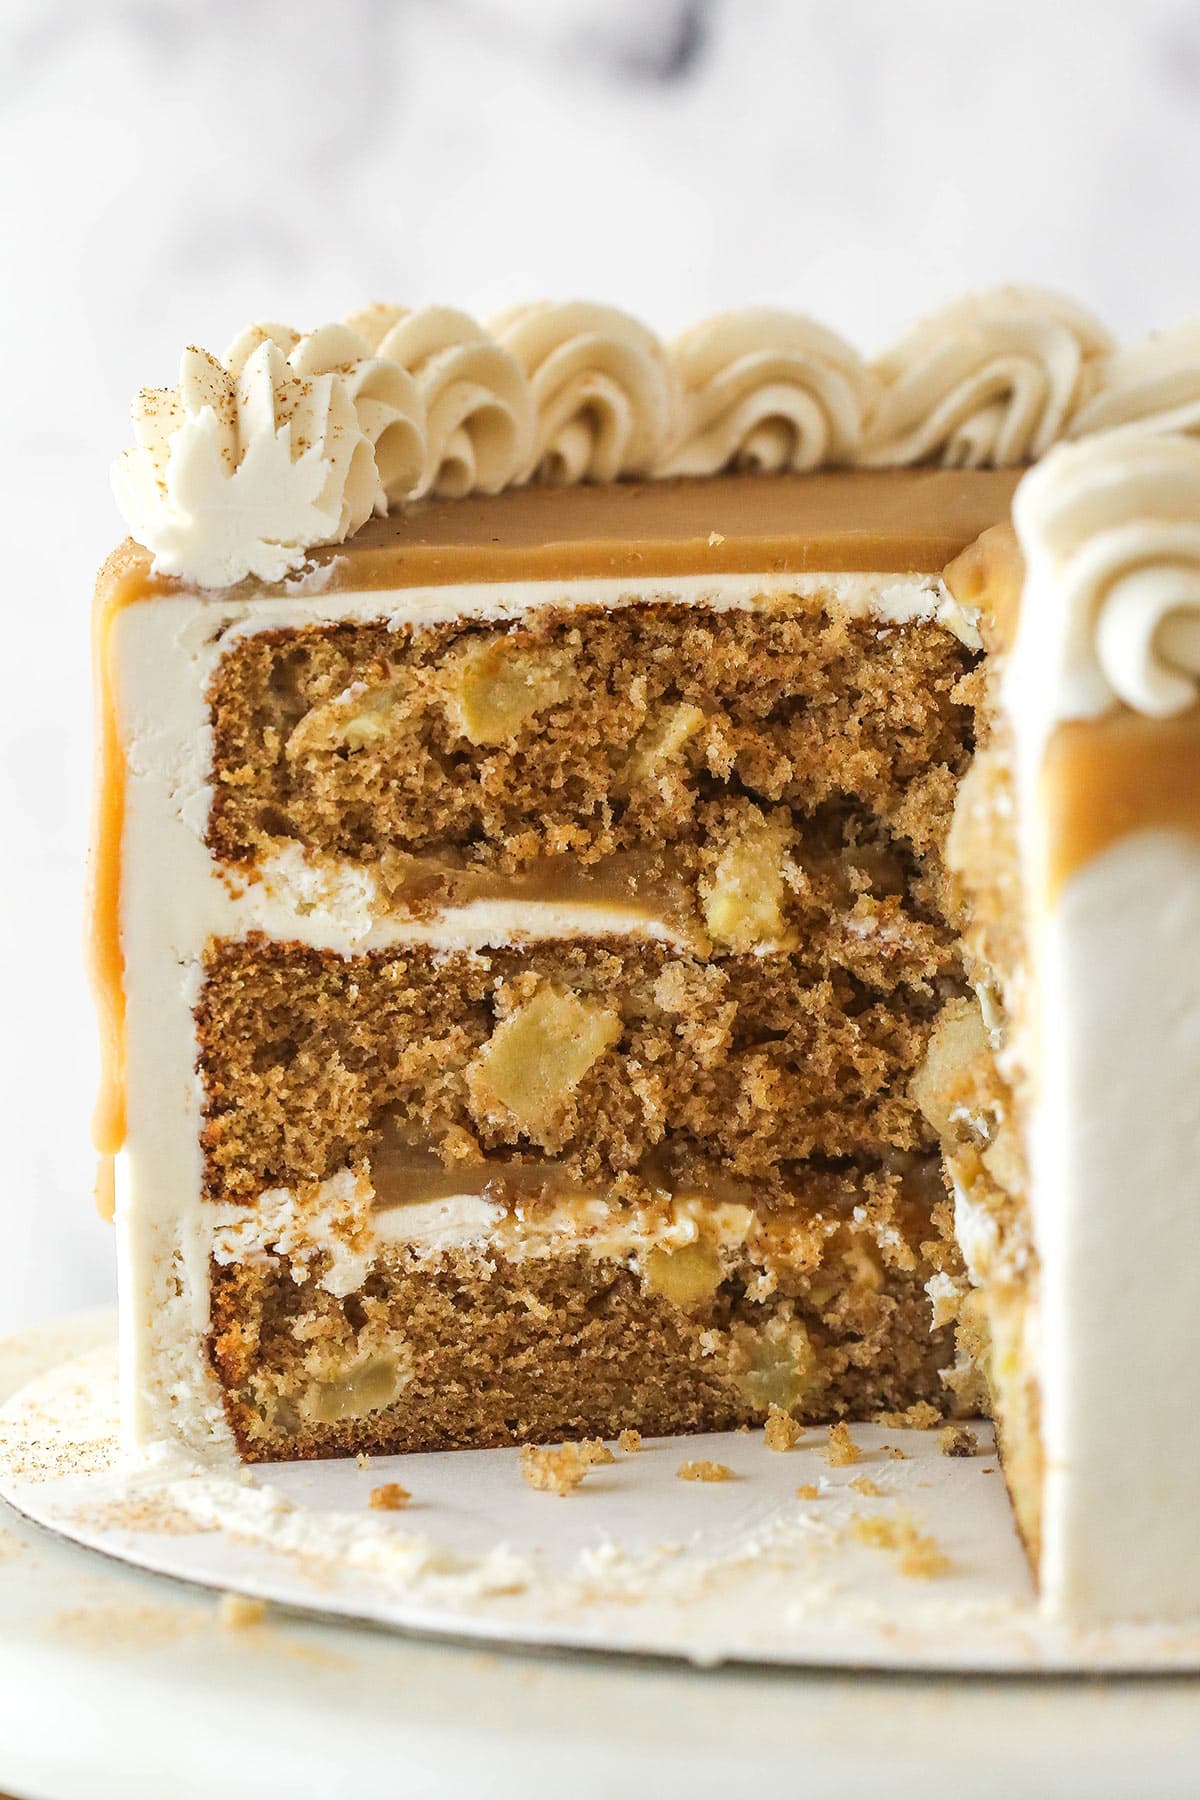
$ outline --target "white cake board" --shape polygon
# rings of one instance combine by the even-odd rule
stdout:
[[[1099,1632],[1073,1632],[1041,1620],[986,1425],[976,1423],[981,1454],[960,1460],[940,1454],[937,1433],[855,1425],[856,1463],[831,1468],[825,1431],[811,1428],[787,1454],[768,1451],[761,1432],[657,1440],[594,1471],[566,1498],[529,1488],[514,1450],[448,1453],[212,1471],[178,1461],[131,1469],[116,1453],[116,1355],[108,1343],[27,1382],[0,1410],[0,1494],[30,1520],[76,1543],[151,1571],[305,1612],[484,1643],[673,1657],[708,1666],[723,1662],[966,1672],[1200,1670],[1200,1630],[1133,1625]],[[904,1571],[898,1550],[862,1541],[862,1520],[907,1521],[948,1564],[932,1577]],[[678,1479],[679,1464],[698,1457],[727,1465],[736,1478],[715,1484]],[[403,1512],[372,1510],[371,1489],[397,1481],[413,1495]],[[818,1499],[798,1498],[800,1484],[816,1484]]]
[[[229,1617],[211,1589],[154,1575],[40,1529],[0,1502],[0,1794],[39,1800],[325,1800],[352,1794],[355,1800],[563,1800],[612,1800],[613,1795],[719,1800],[747,1794],[832,1796],[845,1800],[1005,1800],[1053,1791],[1056,1800],[1153,1795],[1155,1800],[1195,1800],[1200,1754],[1200,1677],[978,1678],[725,1664],[700,1671],[679,1659],[525,1652],[361,1626],[349,1620],[272,1608],[250,1626]],[[113,1338],[108,1314],[60,1321],[0,1342],[0,1402],[36,1376]]]

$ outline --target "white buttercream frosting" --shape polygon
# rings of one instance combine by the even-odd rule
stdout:
[[[1118,701],[1148,716],[1169,716],[1195,704],[1200,693],[1200,441],[1123,429],[1054,450],[1018,487],[1013,519],[1027,565],[1025,600],[1006,702],[1017,718],[1029,705],[1038,707],[1040,731],[1061,720],[1096,717]]]
[[[274,582],[298,566],[311,546],[341,542],[359,528],[382,501],[372,441],[360,420],[351,389],[341,372],[299,373],[274,340],[265,336],[235,369],[193,346],[184,351],[177,388],[143,390],[133,403],[136,446],[119,456],[113,468],[114,493],[134,533],[155,555],[158,568],[208,586],[230,585],[248,576]]]
[[[373,510],[380,513],[414,493],[423,472],[425,448],[425,407],[414,380],[398,362],[374,356],[369,342],[346,325],[331,324],[305,335],[273,322],[247,326],[227,352],[224,363],[236,380],[250,357],[265,340],[274,342],[298,376],[338,375],[352,398],[365,443],[358,451],[365,479],[369,479],[366,445],[371,448],[376,486]]]
[[[1115,351],[1104,363],[1096,393],[1075,413],[1066,434],[1073,438],[1131,424],[1153,431],[1200,433],[1200,318],[1193,318],[1171,329],[1153,334],[1142,341]]]
[[[1098,361],[1111,345],[1109,334],[1088,312],[1063,298],[1031,288],[1003,287],[961,299],[919,323],[876,367],[882,391],[861,461],[872,466],[901,466],[930,461],[958,467],[1012,466],[1039,458],[1062,434],[1067,420],[1090,392],[1098,376]]]
[[[383,1246],[396,1246],[430,1258],[459,1248],[520,1262],[578,1251],[636,1266],[654,1249],[675,1250],[702,1240],[717,1250],[732,1254],[753,1235],[765,1244],[786,1245],[787,1226],[759,1220],[747,1205],[684,1195],[652,1210],[598,1195],[563,1195],[552,1206],[526,1214],[513,1212],[476,1191],[378,1206],[369,1178],[344,1167],[331,1177],[296,1190],[274,1187],[249,1204],[219,1203],[213,1209],[213,1257],[223,1266],[275,1255],[290,1264],[297,1281],[304,1280],[316,1260],[322,1262],[321,1285],[337,1296],[360,1288]]]
[[[762,308],[749,308],[708,319],[682,334],[668,350],[683,393],[679,426],[656,471],[660,475],[708,475],[730,467],[767,473],[854,462],[861,444],[864,422],[875,394],[876,379],[856,350],[842,338],[801,314]]]
[[[467,314],[445,306],[415,310],[376,304],[350,316],[346,324],[365,339],[379,358],[398,363],[412,375],[424,403],[426,422],[424,470],[416,492],[456,497],[475,491],[492,494],[519,479],[527,462],[533,437],[533,416],[528,384],[513,357]]]
[[[490,321],[498,342],[515,357],[529,382],[536,418],[534,445],[524,475],[559,484],[650,474],[672,427],[674,399],[670,372],[657,337],[632,317],[614,308],[585,302],[556,303],[545,301],[514,307]]]

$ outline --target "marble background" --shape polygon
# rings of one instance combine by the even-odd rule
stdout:
[[[127,436],[126,403],[137,385],[170,382],[185,341],[221,348],[250,316],[313,325],[369,298],[452,301],[483,314],[518,297],[590,295],[626,305],[665,332],[722,305],[754,300],[805,308],[874,350],[922,311],[964,288],[1007,278],[1051,283],[1087,300],[1123,335],[1177,320],[1200,304],[1200,11],[1193,0],[414,0],[5,0],[0,7],[0,172],[4,218],[0,313],[4,382],[0,453],[5,559],[0,775],[0,1122],[5,1127],[0,1331],[111,1293],[111,1234],[92,1216],[86,1123],[95,1076],[93,1029],[78,952],[89,765],[88,599],[94,568],[121,532],[105,471]]]

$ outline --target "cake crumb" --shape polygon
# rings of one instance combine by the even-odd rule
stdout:
[[[640,1451],[642,1447],[642,1440],[641,1433],[633,1428],[625,1428],[619,1433],[617,1441],[619,1449],[626,1454],[634,1454]]]
[[[933,1537],[919,1532],[912,1520],[903,1516],[859,1515],[850,1520],[849,1535],[860,1544],[896,1554],[898,1571],[905,1577],[917,1579],[931,1579],[946,1573],[952,1566]]]
[[[908,1460],[908,1454],[898,1446],[884,1445],[883,1448],[888,1457],[893,1460]]]
[[[677,1479],[689,1481],[712,1482],[723,1482],[734,1478],[734,1473],[728,1466],[711,1460],[701,1459],[684,1461],[676,1471]]]
[[[904,1547],[900,1556],[899,1569],[903,1576],[915,1579],[936,1579],[950,1570],[950,1562],[932,1537],[915,1534]]]
[[[525,1445],[520,1450],[520,1468],[528,1484],[535,1489],[565,1496],[579,1484],[593,1466],[614,1461],[613,1453],[598,1438],[544,1447]]]
[[[223,1627],[233,1630],[247,1629],[260,1624],[266,1616],[267,1609],[265,1601],[234,1592],[223,1592],[220,1597],[218,1608],[219,1621]]]
[[[851,1438],[848,1427],[844,1421],[828,1427],[829,1442],[825,1453],[826,1459],[831,1466],[838,1467],[850,1465],[859,1459],[860,1449]]]
[[[854,1490],[865,1497],[883,1497],[883,1490],[870,1477],[860,1476],[850,1480],[849,1486]]]
[[[803,1435],[804,1428],[786,1411],[773,1403],[769,1406],[767,1419],[764,1428],[764,1441],[767,1448],[773,1451],[784,1452],[791,1450]]]
[[[795,1491],[797,1499],[814,1500],[820,1498],[820,1491],[817,1485],[813,1483],[805,1483],[798,1486]]]
[[[356,1456],[356,1465],[359,1470],[365,1470],[370,1467],[371,1459],[369,1453],[363,1452],[359,1452]]]
[[[973,1457],[978,1452],[978,1438],[974,1431],[964,1425],[948,1424],[939,1433],[939,1449],[942,1454],[949,1457]]]
[[[742,1421],[736,1428],[738,1435],[749,1435],[751,1428],[748,1423]]]
[[[707,540],[710,547],[716,547],[725,542],[725,535],[714,530],[710,532]]]
[[[871,1548],[893,1550],[899,1547],[902,1521],[878,1514],[866,1515],[857,1515],[851,1520],[849,1528],[850,1535],[854,1540]]]
[[[928,1430],[942,1423],[943,1414],[929,1402],[921,1400],[900,1412],[890,1411],[880,1412],[874,1416],[874,1422],[886,1428],[907,1428],[921,1430]]]
[[[369,1500],[370,1507],[377,1510],[394,1511],[401,1510],[407,1506],[411,1498],[410,1492],[397,1482],[388,1482],[375,1487],[370,1491]]]

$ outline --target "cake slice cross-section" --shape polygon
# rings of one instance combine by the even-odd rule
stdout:
[[[933,1328],[926,1284],[951,1254],[935,1219],[945,1200],[936,1139],[910,1090],[939,1017],[965,994],[938,833],[973,744],[974,625],[941,584],[939,567],[1008,506],[1010,476],[923,471],[518,491],[489,501],[473,542],[459,501],[362,532],[303,592],[190,593],[126,552],[101,587],[106,651],[125,747],[122,904],[130,1187],[119,1214],[128,1275],[152,1304],[127,1308],[129,1416],[135,1434],[230,1435],[251,1459],[507,1443],[583,1434],[686,1431],[764,1420],[772,1404],[809,1419],[942,1404],[951,1331]]]

